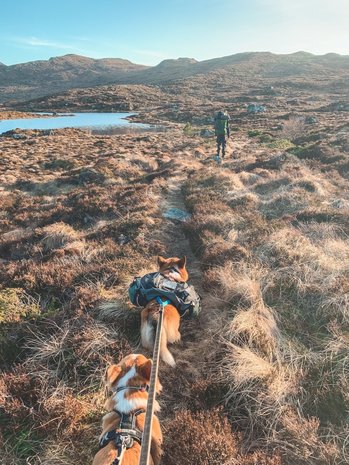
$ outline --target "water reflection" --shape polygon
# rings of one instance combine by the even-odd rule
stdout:
[[[0,121],[0,134],[4,132],[16,129],[40,129],[45,130],[65,128],[89,128],[93,131],[98,130],[110,131],[114,128],[143,129],[150,129],[149,125],[138,123],[134,123],[126,119],[128,117],[132,115],[132,113],[71,113],[69,114],[60,114],[56,116],[40,118],[35,118],[6,120]]]

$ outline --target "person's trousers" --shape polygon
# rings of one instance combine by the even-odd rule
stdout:
[[[217,142],[217,154],[219,157],[220,153],[220,149],[222,148],[222,157],[223,159],[225,155],[226,141],[226,136],[224,135],[218,135],[216,140]]]

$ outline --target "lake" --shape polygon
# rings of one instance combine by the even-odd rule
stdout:
[[[19,119],[9,120],[0,120],[0,134],[7,131],[17,129],[43,129],[78,128],[89,128],[92,130],[106,130],[116,128],[133,128],[144,129],[149,128],[149,125],[138,123],[133,123],[126,119],[125,119],[133,113],[89,113],[79,113],[59,114],[57,116],[38,118]]]

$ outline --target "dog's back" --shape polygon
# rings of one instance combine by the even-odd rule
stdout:
[[[171,366],[175,366],[175,361],[171,353],[167,347],[167,343],[173,343],[179,341],[181,337],[179,330],[180,320],[180,315],[174,305],[169,304],[165,306],[163,324],[163,329],[161,337],[160,354],[162,360]],[[158,320],[159,304],[152,300],[141,312],[141,342],[143,347],[152,351],[154,343],[156,328],[156,324]],[[159,270],[161,274],[172,281],[181,282],[186,282],[189,277],[186,268],[186,257],[181,258],[173,257],[167,259],[159,256],[158,259]]]

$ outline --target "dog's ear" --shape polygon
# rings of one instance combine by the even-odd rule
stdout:
[[[186,264],[186,256],[184,256],[179,260],[178,264],[179,268],[185,268]]]
[[[151,371],[152,365],[152,360],[150,359],[148,359],[145,363],[139,366],[137,370],[142,377],[148,381],[150,380]]]
[[[116,382],[122,371],[121,367],[118,365],[114,365],[116,364],[109,366],[106,372],[106,382],[110,388]]]
[[[165,257],[159,256],[158,257],[157,261],[159,266],[160,267],[167,263],[167,259],[163,258]]]

